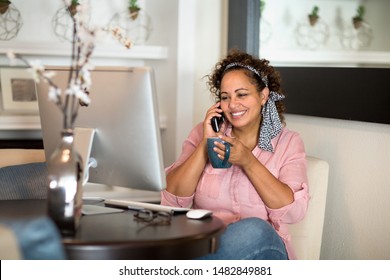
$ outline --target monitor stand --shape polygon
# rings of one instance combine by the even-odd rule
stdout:
[[[86,128],[76,127],[74,130],[74,145],[75,149],[80,155],[82,159],[83,165],[83,185],[87,184],[89,177],[89,168],[93,168],[97,166],[97,162],[94,158],[90,157],[93,141],[95,133],[95,129],[91,128]]]

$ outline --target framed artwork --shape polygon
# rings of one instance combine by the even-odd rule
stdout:
[[[37,91],[35,82],[31,72],[28,71],[27,68],[13,68],[0,68],[1,84],[2,108],[4,111],[33,112],[38,112],[38,108]]]

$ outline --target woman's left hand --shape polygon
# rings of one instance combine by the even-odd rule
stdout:
[[[243,167],[248,164],[249,164],[253,157],[253,155],[251,151],[240,141],[236,138],[232,138],[225,135],[221,135],[218,137],[229,143],[230,143],[230,156],[228,160],[230,163]],[[216,145],[218,149],[217,151],[216,151],[221,159],[223,159],[225,154],[225,146],[221,143],[217,143]]]

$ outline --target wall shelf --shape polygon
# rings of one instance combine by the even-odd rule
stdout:
[[[260,49],[260,57],[267,59],[274,66],[304,66],[327,67],[390,67],[390,52],[364,51],[319,51],[299,50],[287,51],[283,50],[279,51],[265,50]]]
[[[41,130],[40,118],[39,115],[0,115],[0,130]]]
[[[25,130],[40,131],[41,127],[40,119],[39,115],[0,115],[0,131],[14,130],[19,131]],[[163,115],[159,117],[160,126],[160,130],[165,130],[167,127],[167,117]]]
[[[154,59],[166,59],[168,56],[168,48],[163,46],[150,46],[146,45],[140,46],[134,46],[130,49],[127,49],[120,44],[108,43],[97,43],[96,48],[93,54],[92,58],[118,58],[141,59],[145,60]],[[4,54],[9,50],[11,50],[22,55],[27,56],[58,57],[69,57],[71,53],[71,44],[68,42],[59,43],[61,42],[19,42],[2,42],[0,49],[0,54]]]

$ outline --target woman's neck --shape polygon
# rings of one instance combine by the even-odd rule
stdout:
[[[232,127],[232,137],[234,137],[241,141],[248,149],[253,150],[256,146],[258,142],[260,128],[260,124],[255,124],[249,127],[240,128]]]

